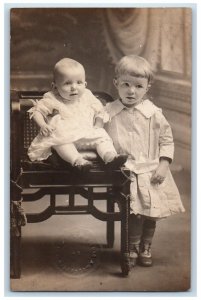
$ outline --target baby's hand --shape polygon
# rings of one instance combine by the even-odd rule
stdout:
[[[151,183],[154,184],[160,184],[164,181],[167,174],[168,169],[169,165],[169,162],[166,160],[161,160],[157,168],[153,174],[151,178]]]
[[[104,124],[102,119],[98,117],[97,117],[95,121],[94,128],[96,129],[103,128]]]
[[[47,137],[47,136],[51,135],[51,133],[55,130],[54,127],[51,126],[51,125],[45,124],[47,125],[43,125],[40,129],[40,134]]]
[[[93,129],[94,128],[95,129],[99,129],[104,127],[98,125],[94,125]]]

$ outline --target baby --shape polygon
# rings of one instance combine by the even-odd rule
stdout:
[[[99,155],[109,168],[119,168],[127,161],[127,155],[118,155],[109,136],[102,127],[104,122],[108,120],[108,116],[104,112],[101,102],[92,94],[90,90],[86,89],[85,71],[83,66],[78,62],[69,58],[64,58],[55,64],[53,75],[54,79],[52,86],[52,90],[44,94],[42,99],[34,103],[34,107],[29,110],[30,118],[33,118],[40,128],[40,132],[32,142],[28,150],[28,155],[31,161],[38,161],[47,159],[51,154],[51,148],[55,149],[59,156],[66,161],[80,170],[87,170],[91,168],[92,163],[83,157],[79,151],[82,150],[96,150]]]

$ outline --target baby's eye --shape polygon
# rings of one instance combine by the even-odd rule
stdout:
[[[138,88],[143,88],[143,86],[139,84],[140,85],[135,86]]]
[[[65,82],[66,85],[70,85],[71,83],[72,82],[69,81]]]
[[[81,81],[76,82],[79,84],[83,84],[83,82]]]

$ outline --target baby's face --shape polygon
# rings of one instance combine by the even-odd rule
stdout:
[[[123,104],[127,107],[132,107],[140,103],[146,93],[148,89],[148,79],[143,77],[138,77],[127,75],[121,75],[119,78],[114,80],[114,83],[118,91],[118,92]]]
[[[84,92],[86,86],[85,75],[84,71],[80,68],[71,68],[73,69],[68,69],[62,70],[55,80],[55,84],[57,89],[59,93],[65,100],[70,101],[74,101],[80,98]]]

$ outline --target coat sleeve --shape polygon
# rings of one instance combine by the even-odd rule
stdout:
[[[159,141],[159,157],[166,157],[170,159],[171,160],[173,160],[174,154],[174,144],[173,139],[172,130],[168,122],[162,113],[161,114],[160,126]]]

